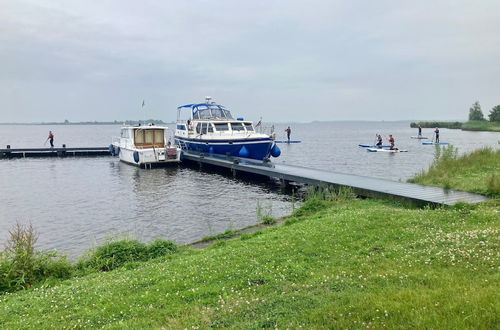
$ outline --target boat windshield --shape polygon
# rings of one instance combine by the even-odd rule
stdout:
[[[204,105],[202,106],[197,106],[195,111],[194,109],[193,114],[193,119],[233,119],[231,115],[230,111],[226,110],[221,107],[216,105],[212,106],[212,105],[208,106]]]

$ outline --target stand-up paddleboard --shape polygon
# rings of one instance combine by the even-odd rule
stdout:
[[[371,148],[370,148],[365,149],[369,152],[387,152],[391,153],[404,152],[408,152],[407,150],[393,149],[394,150],[389,149]]]
[[[300,143],[303,141],[297,140],[289,140],[291,141],[283,140],[276,140],[273,142],[278,143]]]
[[[358,144],[359,147],[368,148],[376,148],[379,146],[374,145],[362,144]],[[390,146],[388,145],[383,145],[380,147],[385,148],[390,148]]]
[[[428,139],[428,137],[418,136],[411,136],[411,139]]]
[[[450,143],[446,142],[438,142],[440,143],[432,142],[422,142],[422,145],[447,145]]]

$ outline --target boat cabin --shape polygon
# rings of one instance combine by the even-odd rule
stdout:
[[[126,139],[132,142],[135,148],[139,149],[158,148],[164,148],[166,144],[166,133],[166,128],[162,127],[148,126],[143,127],[139,126],[137,127],[128,127],[122,128],[120,137],[123,139]]]
[[[241,118],[234,119],[229,111],[224,106],[213,103],[201,103],[199,104],[189,104],[178,107],[177,125],[176,130],[176,135],[186,137],[191,134],[203,135],[207,134],[220,135],[231,135],[235,133],[255,133],[252,121],[245,121]],[[183,109],[188,111],[181,112]]]

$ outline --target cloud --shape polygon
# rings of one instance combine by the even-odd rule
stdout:
[[[399,1],[356,2],[346,1],[216,1],[157,2],[109,1],[90,2],[4,0],[0,14],[0,107],[3,121],[78,120],[106,120],[138,118],[137,103],[147,98],[151,116],[173,121],[176,105],[200,101],[207,95],[248,117],[268,116],[267,120],[292,121],[362,119],[458,119],[466,117],[469,104],[479,99],[486,110],[499,103],[498,90],[500,83],[500,23],[496,16],[500,3],[493,1]],[[329,111],[333,106],[343,111]]]

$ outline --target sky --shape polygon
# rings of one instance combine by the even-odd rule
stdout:
[[[263,0],[241,1],[237,0],[143,1],[115,0],[0,0],[0,122],[83,121],[101,121],[150,118],[175,121],[177,105],[202,102],[206,95],[230,109],[235,117],[276,122],[296,122],[353,120],[467,120],[469,107],[478,100],[485,114],[500,101],[500,0],[409,1]]]

